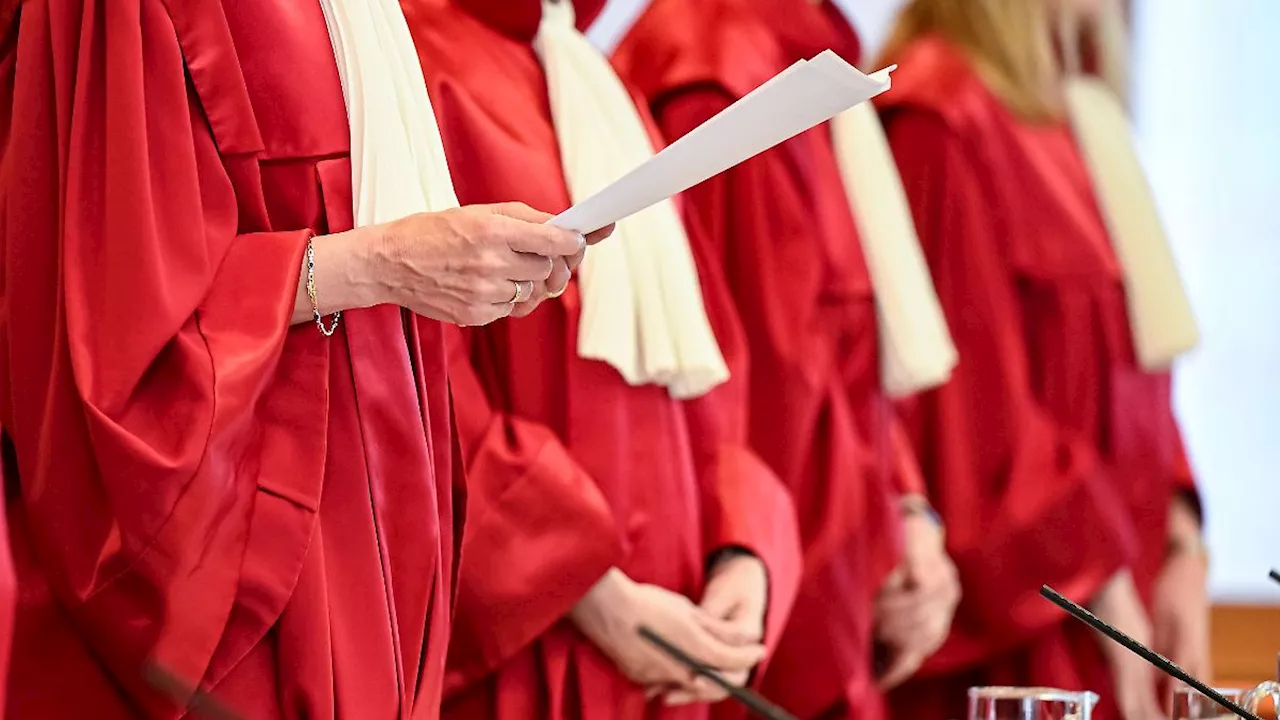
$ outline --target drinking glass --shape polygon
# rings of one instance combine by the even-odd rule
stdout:
[[[1246,692],[1243,697],[1241,703],[1245,709],[1257,715],[1265,717],[1275,717],[1280,714],[1280,682],[1274,681],[1266,681]],[[1268,712],[1263,714],[1264,707]]]
[[[975,687],[968,691],[969,701],[968,720],[1090,720],[1092,711],[1098,699],[1097,695],[1091,692],[1076,692],[1050,688],[986,687]]]
[[[1207,720],[1233,718],[1233,714],[1206,696],[1188,686],[1182,685],[1175,689],[1173,705],[1172,720]],[[1215,690],[1230,700],[1238,704],[1243,704],[1244,690],[1233,688],[1215,688]]]

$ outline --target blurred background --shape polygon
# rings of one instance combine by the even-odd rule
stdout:
[[[1214,664],[1220,683],[1251,683],[1275,675],[1280,634],[1280,587],[1267,578],[1267,569],[1280,566],[1280,479],[1275,471],[1280,454],[1280,0],[1133,0],[1132,107],[1139,148],[1167,225],[1204,335],[1201,347],[1177,368],[1176,405],[1205,499],[1214,611]],[[835,0],[859,28],[868,56],[874,55],[902,0]],[[602,48],[609,51],[647,2],[643,0],[612,0],[589,35]]]

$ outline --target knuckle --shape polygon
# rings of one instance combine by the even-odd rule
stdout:
[[[471,225],[473,240],[479,244],[487,246],[493,246],[501,241],[501,233],[502,215],[490,213],[477,218]]]
[[[501,277],[505,264],[502,257],[502,253],[495,248],[491,247],[486,247],[482,249],[477,258],[476,269],[480,275],[487,277]]]

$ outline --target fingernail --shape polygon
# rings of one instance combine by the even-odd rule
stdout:
[[[580,251],[586,247],[586,236],[581,233],[575,233],[577,240],[577,249]]]

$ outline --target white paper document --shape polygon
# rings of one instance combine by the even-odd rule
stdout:
[[[602,228],[683,191],[785,141],[890,88],[892,66],[867,76],[849,64],[829,49],[806,61],[799,61],[667,147],[607,187],[549,221],[554,226],[586,233]]]

